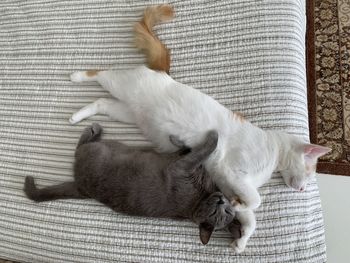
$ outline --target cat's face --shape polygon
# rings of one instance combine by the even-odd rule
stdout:
[[[327,153],[332,149],[329,148],[312,144],[299,143],[295,143],[294,148],[293,146],[287,155],[286,166],[285,164],[286,169],[281,170],[280,172],[285,182],[288,186],[297,190],[302,191],[306,190],[307,185],[310,180],[315,177],[316,171],[316,166],[318,158]]]
[[[235,216],[235,211],[233,207],[230,203],[224,196],[221,192],[214,192],[207,198],[202,200],[198,207],[194,213],[193,217],[194,221],[199,224],[200,233],[200,237],[203,244],[207,244],[213,231],[222,229],[226,227],[231,223]]]

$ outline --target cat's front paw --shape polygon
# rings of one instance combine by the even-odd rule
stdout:
[[[246,246],[246,242],[245,239],[239,238],[241,239],[238,239],[232,242],[230,246],[233,248],[234,252],[238,254],[243,252],[244,251]]]
[[[242,211],[248,209],[248,207],[239,197],[236,197],[232,198],[230,202],[233,207],[234,207],[236,211]]]
[[[214,151],[216,149],[218,141],[218,136],[219,136],[217,131],[215,130],[210,130],[207,134],[206,141],[207,139],[206,143],[206,147],[211,150]]]
[[[237,211],[241,211],[249,209],[253,210],[259,207],[261,203],[261,199],[259,194],[256,191],[256,194],[254,196],[253,194],[244,200],[236,196],[230,199],[230,201],[232,205]]]
[[[73,82],[82,82],[83,80],[83,72],[78,72],[80,71],[76,72],[75,72],[70,75],[70,80]]]

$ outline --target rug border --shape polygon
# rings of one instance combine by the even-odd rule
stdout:
[[[315,97],[316,90],[315,89],[315,59],[314,28],[314,0],[306,0],[306,13],[307,19],[306,26],[307,24],[306,31],[306,50],[307,86],[308,107],[309,123],[309,128],[310,140],[313,144],[317,142],[316,116],[315,117],[316,109],[315,104],[309,103],[309,97]]]
[[[307,21],[306,26],[306,62],[307,84],[308,109],[309,129],[310,139],[311,143],[317,144],[317,130],[316,107],[316,103],[309,103],[309,98],[314,97],[316,101],[315,72],[315,33],[314,22],[315,0],[306,0],[306,15]],[[320,173],[332,174],[337,175],[350,176],[349,164],[335,163],[324,161],[319,161],[317,165],[317,172]]]

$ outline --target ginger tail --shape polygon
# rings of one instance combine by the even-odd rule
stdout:
[[[169,5],[157,5],[145,9],[142,20],[138,22],[134,25],[135,41],[136,47],[141,50],[141,52],[145,54],[148,67],[151,69],[159,71],[164,71],[169,74],[170,66],[170,52],[167,48],[159,39],[154,33],[153,30],[154,25],[158,23],[167,21],[172,19],[174,15],[174,9]]]

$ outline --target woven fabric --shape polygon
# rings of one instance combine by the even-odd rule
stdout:
[[[83,128],[95,120],[105,128],[107,138],[116,138],[133,145],[147,144],[136,127],[110,121],[106,117],[96,116],[75,126],[69,124],[68,119],[74,111],[100,97],[109,97],[107,93],[95,83],[77,84],[69,82],[69,74],[78,70],[134,67],[143,63],[143,57],[132,45],[132,24],[141,17],[142,9],[156,1],[40,0],[0,0],[0,135],[0,257],[27,262],[270,262],[325,262],[325,240],[319,193],[315,182],[302,194],[287,188],[280,177],[276,175],[260,190],[263,202],[257,213],[257,228],[244,253],[236,256],[229,246],[230,236],[222,232],[215,233],[207,247],[200,244],[197,227],[191,222],[131,217],[116,213],[92,200],[65,200],[38,204],[26,199],[22,191],[25,176],[33,175],[41,187],[72,179],[72,164],[75,145]],[[175,7],[176,20],[156,27],[157,33],[172,51],[171,77],[204,91],[231,109],[240,111],[254,123],[264,128],[284,130],[308,138],[304,56],[305,18],[304,1],[289,0],[182,1],[169,1]]]

